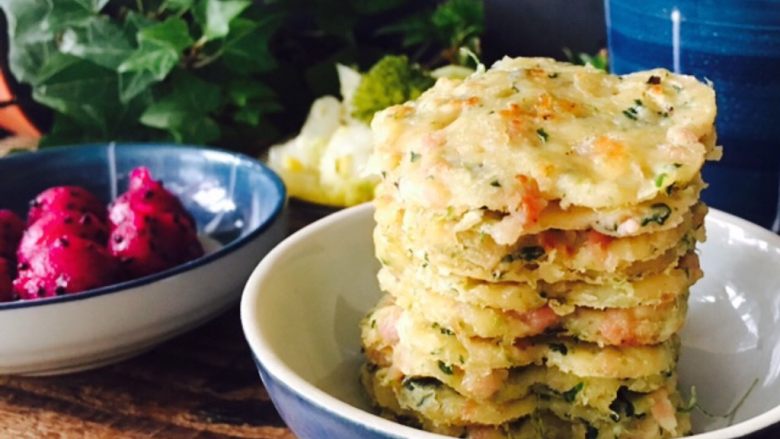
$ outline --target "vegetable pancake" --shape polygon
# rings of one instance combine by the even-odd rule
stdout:
[[[463,80],[442,79],[415,100],[378,112],[371,123],[376,147],[370,166],[380,178],[375,200],[374,250],[382,266],[377,277],[385,295],[361,322],[361,340],[366,359],[361,379],[371,400],[386,416],[434,432],[475,439],[506,438],[672,438],[691,432],[688,408],[677,391],[677,366],[690,289],[702,276],[695,245],[705,240],[702,165],[720,156],[715,129],[715,93],[709,84],[661,69],[617,76],[586,66],[577,66],[542,58],[504,58],[487,71],[481,69]]]

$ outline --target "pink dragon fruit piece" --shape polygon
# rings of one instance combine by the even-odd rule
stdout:
[[[104,247],[92,241],[71,235],[67,235],[58,238],[46,246],[45,250],[34,253],[28,263],[21,266],[18,278],[13,281],[14,290],[20,298],[26,300],[75,293],[111,284],[117,280],[118,266],[116,262]]]
[[[33,255],[40,251],[46,251],[47,245],[62,236],[74,236],[92,241],[105,247],[108,236],[108,228],[102,220],[92,213],[81,213],[73,211],[53,211],[45,214],[29,227],[25,231],[18,248],[17,255],[18,263],[23,264],[29,262]]]
[[[109,220],[113,226],[117,226],[125,221],[130,216],[130,212],[141,212],[154,215],[161,213],[177,214],[194,228],[194,220],[182,205],[179,199],[165,188],[162,182],[154,180],[149,169],[145,167],[137,167],[131,171],[127,192],[115,200],[109,208]]]
[[[71,211],[81,213],[92,213],[102,220],[106,218],[106,210],[104,205],[91,193],[85,189],[77,186],[58,186],[45,190],[33,199],[30,204],[30,209],[28,213],[28,223],[30,226],[46,213],[54,211]]]
[[[15,300],[16,295],[13,289],[13,264],[8,260],[4,258],[0,258],[0,302]]]
[[[164,270],[196,258],[203,255],[204,251],[199,241],[195,230],[184,217],[178,214],[164,213],[150,214],[143,211],[130,211],[124,221],[116,226],[109,237],[109,252],[119,260],[126,275],[130,278],[143,276]]]
[[[23,233],[25,225],[23,221],[12,211],[4,209],[0,211],[0,257],[4,258],[13,259]]]

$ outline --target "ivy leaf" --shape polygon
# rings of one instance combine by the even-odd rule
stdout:
[[[275,113],[280,113],[284,108],[276,102],[272,101],[263,101],[261,102],[251,103],[237,111],[234,116],[235,121],[254,127],[259,125],[265,115]]]
[[[81,5],[86,9],[95,13],[99,13],[108,2],[110,0],[73,0],[77,3]]]
[[[118,93],[121,102],[128,102],[140,94],[149,90],[149,86],[159,81],[153,72],[149,71],[137,71],[139,72],[121,73],[118,76]]]
[[[86,26],[66,29],[61,36],[58,47],[61,53],[72,55],[79,58],[91,61],[96,64],[114,70],[129,56],[133,49],[125,34],[121,28],[103,16],[94,16],[87,22]]]
[[[191,119],[188,124],[176,127],[176,129],[170,129],[169,131],[175,141],[180,143],[201,144],[212,142],[220,138],[221,134],[221,130],[218,124],[211,117],[205,116],[201,116],[196,118]]]
[[[237,80],[229,82],[227,89],[228,98],[232,104],[240,107],[244,107],[251,101],[272,101],[276,96],[275,92],[268,86],[262,83],[256,81],[242,80]]]
[[[93,140],[112,140],[124,131],[125,127],[135,125],[134,121],[140,113],[143,106],[142,97],[128,104],[120,103],[118,97],[118,78],[114,71],[85,60],[76,59],[68,64],[33,89],[33,99],[61,114],[78,126],[83,138],[89,138]]]
[[[8,25],[8,42],[9,40],[8,63],[11,71],[18,81],[25,82],[34,86],[39,82],[38,75],[41,70],[45,68],[50,57],[58,52],[54,40],[54,34],[62,28],[59,22],[61,18],[69,17],[69,21],[78,21],[76,17],[81,18],[88,18],[91,14],[81,6],[66,0],[54,4],[42,1],[20,0],[1,0],[0,6],[5,14]]]
[[[268,46],[271,35],[275,32],[280,23],[278,17],[268,17],[260,21],[238,18],[231,23],[230,32],[227,36],[222,47],[222,59],[228,69],[241,74],[258,73],[269,71],[276,66],[276,62]]]
[[[39,145],[41,148],[79,142],[83,139],[95,140],[88,137],[91,133],[82,130],[77,122],[61,113],[55,113],[53,119],[52,126],[49,132],[40,140]]]
[[[262,118],[263,111],[261,109],[252,107],[244,107],[237,111],[234,115],[234,120],[243,124],[254,127],[258,126]]]
[[[37,86],[46,82],[50,78],[74,64],[78,63],[80,60],[73,56],[64,54],[54,51],[49,57],[44,60],[36,73],[35,81],[33,84]]]
[[[484,30],[484,7],[483,0],[447,0],[427,14],[415,14],[394,24],[379,29],[378,34],[401,34],[403,47],[421,46],[435,42],[445,45],[451,51],[463,46],[476,46],[473,42]]]
[[[414,15],[398,22],[381,28],[377,32],[378,35],[387,35],[398,34],[402,35],[402,46],[407,47],[417,46],[433,38],[433,33],[428,20],[424,17]]]
[[[449,0],[437,8],[431,17],[431,23],[438,33],[440,41],[453,47],[458,47],[467,44],[470,39],[478,37],[484,31],[484,5],[482,0]]]
[[[155,22],[147,17],[134,11],[128,11],[123,26],[123,30],[130,40],[137,40],[137,36],[140,30],[155,24]]]
[[[171,17],[157,24],[144,27],[138,31],[138,44],[151,43],[166,47],[173,51],[180,52],[194,43],[189,33],[188,25],[183,19],[176,17]]]
[[[158,81],[164,79],[167,75],[179,61],[180,54],[163,45],[155,43],[142,43],[136,51],[126,60],[118,66],[119,73],[134,72],[150,72],[152,78]]]
[[[170,12],[174,14],[180,15],[191,9],[195,0],[165,0],[160,7],[162,10]]]
[[[253,3],[249,0],[199,0],[193,10],[193,14],[197,23],[201,26],[204,41],[209,41],[224,37],[229,34],[231,21],[239,15]]]
[[[178,142],[206,143],[218,139],[221,131],[209,114],[216,111],[222,104],[222,98],[219,86],[200,79],[186,72],[176,72],[171,81],[173,88],[168,94],[162,96],[145,110],[139,119],[141,123],[150,127],[166,130]]]
[[[264,115],[279,112],[283,109],[276,101],[276,95],[271,88],[257,81],[237,80],[228,84],[227,90],[227,94],[230,104],[234,105],[237,109],[233,115],[233,120],[239,123],[253,127],[257,127],[262,120]]]
[[[110,109],[107,103],[113,101],[110,97],[115,96],[117,79],[115,73],[110,70],[87,61],[78,61],[68,66],[47,79],[46,83],[38,86],[33,92],[33,98],[37,101],[67,115],[83,126],[93,125],[100,133],[108,133],[108,127],[103,111]]]
[[[117,70],[121,73],[120,99],[126,103],[155,82],[162,81],[178,63],[182,55],[182,51],[193,43],[186,22],[180,18],[171,17],[163,22],[141,28],[137,33],[138,47],[126,60],[119,65]]]

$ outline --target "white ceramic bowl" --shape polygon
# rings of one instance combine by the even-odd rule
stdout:
[[[210,243],[211,251],[203,257],[153,275],[85,292],[38,300],[0,303],[0,374],[57,374],[96,367],[134,355],[216,316],[238,300],[242,287],[254,266],[286,233],[283,212],[285,200],[284,186],[276,175],[258,162],[240,154],[199,147],[186,147],[160,144],[124,145],[109,144],[48,149],[32,154],[23,154],[0,160],[0,207],[13,209],[23,214],[27,202],[43,189],[56,185],[73,184],[84,186],[107,202],[124,190],[130,169],[142,165],[150,168],[154,177],[163,180],[167,188],[179,197],[198,223],[199,232]]]
[[[242,300],[241,315],[245,335],[255,355],[261,377],[282,416],[300,438],[347,437],[376,438],[431,438],[442,437],[397,424],[374,415],[358,382],[358,369],[361,362],[358,322],[381,296],[374,276],[379,266],[375,259],[371,235],[373,224],[371,205],[362,205],[332,215],[298,232],[276,247],[257,267],[246,286]],[[713,413],[727,413],[757,380],[757,384],[736,413],[732,426],[723,418],[710,418],[694,413],[695,438],[720,439],[737,437],[759,431],[780,438],[780,430],[769,428],[780,420],[780,237],[751,223],[712,209],[706,220],[709,239],[700,249],[705,276],[692,290],[688,322],[684,330],[680,369],[683,389],[696,385],[701,406]]]

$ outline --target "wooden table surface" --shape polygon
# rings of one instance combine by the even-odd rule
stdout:
[[[276,411],[258,376],[241,329],[238,304],[222,316],[189,333],[171,340],[140,356],[117,364],[90,371],[55,377],[0,377],[0,438],[251,438],[268,439],[295,438]],[[312,208],[292,201],[287,211],[291,232],[331,211],[326,209]]]

